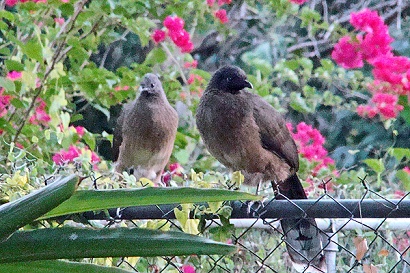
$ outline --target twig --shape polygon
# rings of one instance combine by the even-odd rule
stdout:
[[[16,142],[24,126],[25,125],[32,110],[33,109],[37,99],[43,90],[44,86],[44,83],[47,79],[54,68],[65,44],[66,38],[64,38],[62,42],[61,42],[52,58],[50,66],[48,67],[40,84],[24,116],[22,121],[17,130],[15,136],[14,134],[13,142]],[[60,36],[64,33],[69,33],[73,28],[76,20],[83,9],[84,5],[89,1],[87,0],[83,0],[78,2],[77,1],[73,16],[65,23],[56,37],[56,40],[53,41],[50,46],[52,48],[54,47],[57,41],[59,36]],[[71,26],[67,31],[67,27],[71,22]]]

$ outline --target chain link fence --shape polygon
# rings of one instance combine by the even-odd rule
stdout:
[[[114,265],[128,268],[137,272],[185,272],[182,266],[188,264],[194,267],[197,272],[297,272],[292,266],[284,241],[285,235],[280,227],[279,220],[285,218],[315,218],[321,234],[328,272],[360,272],[371,273],[390,272],[401,273],[410,272],[410,192],[400,199],[388,199],[366,187],[361,199],[336,199],[326,192],[319,198],[304,200],[277,200],[273,198],[266,199],[262,202],[243,202],[239,201],[214,204],[194,204],[189,207],[189,220],[192,226],[198,227],[197,231],[191,229],[190,232],[237,245],[239,249],[236,253],[224,256],[218,256],[158,257],[153,258],[129,257],[113,260]],[[82,215],[82,220],[102,224],[108,227],[115,225],[123,225],[139,227],[176,229],[188,232],[177,218],[175,212],[184,208],[178,204],[171,205],[150,206],[110,209],[108,214],[101,212],[87,212]],[[312,272],[305,269],[301,272]]]

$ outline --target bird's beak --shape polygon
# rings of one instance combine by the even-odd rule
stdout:
[[[149,91],[149,88],[145,85],[140,85],[140,92]]]
[[[247,87],[251,89],[253,89],[253,86],[249,81],[245,80],[245,87]]]

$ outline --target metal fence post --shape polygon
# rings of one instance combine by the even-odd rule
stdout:
[[[333,219],[330,219],[330,223],[329,227],[325,230],[324,229],[325,234],[322,235],[323,241],[324,243],[325,241],[325,246],[324,250],[327,267],[327,273],[336,273],[336,254],[338,251],[338,235],[335,231],[333,221]]]

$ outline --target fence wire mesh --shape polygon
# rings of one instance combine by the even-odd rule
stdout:
[[[198,272],[297,272],[293,267],[284,242],[285,236],[279,224],[280,219],[289,218],[299,219],[306,218],[315,218],[322,238],[327,267],[326,271],[317,270],[316,272],[358,272],[373,273],[390,272],[401,273],[410,272],[410,191],[400,199],[387,199],[377,192],[366,187],[363,182],[364,188],[361,199],[337,199],[325,191],[319,198],[304,200],[278,200],[274,197],[267,198],[262,202],[224,202],[216,204],[193,204],[187,207],[178,204],[110,209],[109,214],[100,212],[86,212],[81,217],[84,222],[104,224],[106,228],[114,226],[123,226],[178,230],[192,233],[211,238],[215,240],[238,245],[236,253],[223,256],[209,255],[178,257],[126,257],[111,260],[116,266],[137,272],[187,272],[183,266],[189,264]],[[189,215],[185,224],[177,219],[175,212],[189,208]],[[302,269],[302,272],[312,272],[307,269]]]

